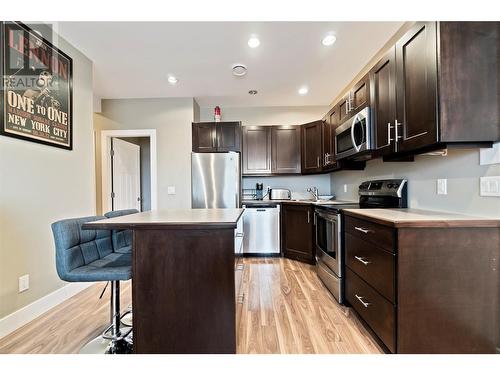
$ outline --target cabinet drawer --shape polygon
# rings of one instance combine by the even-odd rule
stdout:
[[[395,308],[393,304],[388,301],[353,272],[348,268],[346,268],[346,299],[371,328],[375,333],[387,347],[390,351],[394,353],[396,349],[395,336]]]
[[[389,300],[395,303],[395,290],[394,286],[395,274],[395,255],[378,248],[372,244],[348,233],[345,233],[345,245],[346,263],[349,268]]]
[[[350,233],[355,236],[363,239],[389,251],[394,252],[395,250],[395,229],[365,220],[360,219],[345,215],[345,231]]]

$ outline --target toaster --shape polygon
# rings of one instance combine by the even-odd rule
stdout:
[[[270,189],[269,195],[269,199],[272,200],[290,200],[291,198],[291,191],[288,189],[282,189],[280,188],[276,189],[272,188],[274,189]]]

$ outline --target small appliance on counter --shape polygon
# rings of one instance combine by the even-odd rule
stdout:
[[[280,188],[276,189],[277,188],[273,188],[269,190],[269,199],[272,200],[290,200],[291,198],[291,191],[288,189],[284,189]]]
[[[255,199],[258,200],[263,200],[263,183],[257,183],[256,186],[255,195]]]

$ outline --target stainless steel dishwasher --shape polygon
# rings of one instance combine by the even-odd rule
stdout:
[[[255,204],[249,203],[242,206],[245,210],[243,217],[243,230],[245,234],[243,245],[243,253],[249,255],[276,254],[280,254],[280,205],[276,203],[266,203],[260,202]]]

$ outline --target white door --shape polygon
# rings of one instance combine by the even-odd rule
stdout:
[[[112,138],[112,184],[113,210],[128,209],[135,208],[140,211],[141,207],[140,180],[140,146],[122,140],[117,138]]]

